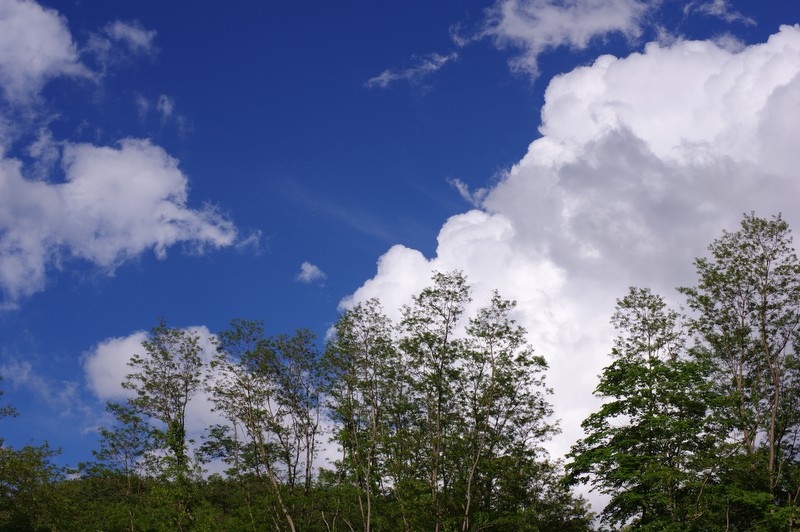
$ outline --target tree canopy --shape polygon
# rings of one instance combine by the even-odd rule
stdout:
[[[560,430],[546,381],[547,360],[528,343],[526,330],[514,320],[516,303],[494,292],[481,305],[472,305],[472,289],[462,272],[437,272],[393,322],[375,298],[343,311],[323,343],[307,329],[269,336],[261,322],[236,318],[213,338],[215,353],[204,353],[197,332],[157,323],[130,362],[130,372],[121,384],[132,393],[127,400],[107,405],[109,423],[100,429],[94,460],[70,469],[54,465],[59,451],[46,442],[13,449],[0,438],[0,530],[432,530],[436,531],[577,530],[771,531],[798,529],[800,485],[800,268],[788,225],[779,215],[767,220],[749,213],[735,232],[725,232],[710,244],[708,256],[696,258],[697,284],[677,289],[675,301],[683,297],[683,308],[669,305],[670,299],[642,287],[632,287],[618,301],[610,321],[617,334],[594,392],[603,403],[583,421],[584,436],[571,448],[566,466],[546,453],[543,444]],[[187,431],[187,407],[199,395],[208,397],[220,421],[195,440]],[[583,483],[609,497],[597,520],[574,488]],[[11,405],[1,405],[0,418],[19,414]]]

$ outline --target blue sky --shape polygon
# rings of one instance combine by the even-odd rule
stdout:
[[[306,326],[323,336],[344,304],[379,295],[390,312],[426,284],[432,270],[464,269],[475,286],[476,306],[493,287],[520,302],[518,319],[528,328],[534,347],[550,361],[555,408],[565,433],[551,445],[557,455],[579,436],[579,422],[596,405],[590,395],[610,347],[608,319],[615,301],[631,283],[650,286],[673,298],[672,288],[692,282],[691,262],[723,228],[734,229],[743,212],[782,213],[796,230],[800,221],[797,209],[800,121],[800,9],[792,1],[521,0],[421,2],[226,2],[137,2],[0,0],[0,369],[7,400],[20,410],[21,417],[3,421],[2,435],[13,445],[47,440],[63,449],[62,461],[72,464],[90,457],[105,400],[122,398],[113,381],[144,332],[163,316],[170,325],[219,331],[234,317],[263,320],[271,334]]]

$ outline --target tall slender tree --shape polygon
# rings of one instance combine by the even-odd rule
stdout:
[[[192,477],[195,472],[189,451],[190,441],[186,432],[186,415],[188,404],[201,388],[203,367],[198,334],[190,330],[168,327],[164,320],[160,320],[157,326],[152,329],[148,338],[142,344],[145,353],[134,355],[129,362],[132,371],[121,385],[125,388],[134,391],[136,395],[127,401],[133,412],[153,421],[155,429],[152,433],[157,439],[156,445],[164,451],[161,473],[163,480],[174,480],[174,490],[169,493],[176,503],[175,526],[180,529],[187,527],[192,519]]]
[[[734,232],[726,232],[709,246],[710,257],[695,260],[699,280],[697,286],[681,289],[694,313],[692,325],[704,347],[702,351],[713,371],[712,383],[719,397],[725,400],[725,407],[718,410],[721,429],[717,439],[734,444],[728,453],[737,463],[743,461],[752,472],[747,476],[748,492],[767,491],[775,503],[796,506],[800,485],[797,481],[798,454],[800,361],[798,350],[800,339],[800,264],[794,250],[789,226],[779,215],[767,220],[752,213],[743,217],[740,229]],[[763,479],[761,486],[753,481]]]
[[[372,528],[374,498],[383,484],[386,462],[386,445],[392,431],[388,416],[391,408],[391,390],[394,386],[392,377],[400,362],[392,337],[391,324],[375,298],[344,312],[335,325],[335,334],[326,349],[326,360],[330,372],[329,405],[335,425],[333,431],[334,440],[342,447],[343,455],[339,467],[346,480],[355,486],[364,532],[369,532]]]
[[[543,458],[541,443],[557,432],[557,427],[548,421],[553,409],[547,399],[550,390],[544,385],[544,372],[548,366],[543,357],[536,355],[525,339],[526,331],[510,317],[517,303],[504,299],[495,291],[488,306],[480,309],[476,316],[470,319],[466,331],[464,358],[461,362],[461,379],[457,396],[460,423],[458,457],[452,461],[458,465],[457,480],[463,512],[461,523],[462,531],[472,530],[475,524],[486,524],[516,510],[527,501],[528,491],[503,471],[509,467],[527,470]],[[525,494],[521,500],[506,496],[513,491]]]
[[[218,335],[217,354],[212,364],[214,375],[207,385],[216,409],[230,422],[234,433],[233,445],[228,445],[228,451],[234,453],[231,458],[235,465],[234,471],[239,476],[249,473],[255,474],[263,484],[270,488],[276,504],[272,522],[280,529],[277,523],[285,521],[288,529],[292,531],[296,530],[295,520],[282,488],[283,484],[277,465],[278,448],[274,442],[276,431],[283,431],[280,407],[277,401],[276,384],[264,369],[273,354],[264,335],[263,325],[259,322],[236,319],[231,322],[230,328]],[[249,449],[251,460],[242,460],[242,449]],[[228,431],[216,431],[227,438]]]
[[[420,462],[428,485],[431,501],[433,521],[431,527],[437,532],[443,528],[444,502],[453,479],[447,459],[453,442],[457,412],[456,384],[461,378],[461,369],[457,361],[463,358],[464,343],[456,334],[465,310],[465,306],[470,300],[470,290],[465,277],[459,272],[444,273],[436,272],[433,276],[433,286],[423,289],[413,300],[413,305],[403,308],[403,317],[400,325],[403,332],[400,347],[409,357],[409,372],[413,382],[414,398],[422,408],[424,418],[422,425],[418,427],[418,437],[423,446],[420,455]]]

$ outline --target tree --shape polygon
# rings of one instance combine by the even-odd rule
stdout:
[[[400,362],[392,337],[390,321],[383,313],[378,300],[372,299],[343,313],[335,325],[335,334],[326,348],[326,363],[330,372],[329,406],[334,423],[333,439],[342,446],[343,455],[339,467],[341,473],[355,489],[364,532],[369,532],[372,527],[373,505],[374,495],[385,482],[387,442],[393,430],[388,416],[392,405],[393,378]]]
[[[451,470],[446,462],[453,440],[454,432],[453,428],[458,418],[456,407],[456,384],[461,378],[461,370],[457,362],[463,357],[463,343],[456,335],[458,325],[465,311],[465,306],[470,300],[470,290],[463,273],[455,272],[447,274],[436,272],[433,276],[433,286],[423,289],[413,300],[413,305],[403,308],[403,317],[400,325],[404,334],[400,342],[400,347],[409,357],[409,375],[413,382],[413,397],[422,412],[422,424],[418,428],[418,440],[422,445],[419,454],[423,474],[426,478],[432,503],[433,527],[437,532],[443,527],[444,501],[452,481]]]
[[[461,272],[434,273],[432,286],[423,289],[402,312],[402,320],[396,332],[374,299],[346,311],[337,323],[325,356],[331,369],[330,405],[336,441],[342,445],[342,458],[338,465],[339,482],[353,487],[364,529],[446,530],[517,529],[587,530],[590,519],[584,501],[575,498],[561,480],[561,464],[549,462],[540,444],[558,430],[548,419],[552,411],[543,377],[548,364],[525,341],[526,331],[511,318],[516,304],[494,293],[488,305],[469,319],[466,313],[470,289]]]
[[[601,515],[611,525],[631,525],[639,529],[689,530],[698,510],[697,498],[700,493],[707,446],[706,436],[706,394],[703,366],[688,358],[685,346],[685,333],[676,312],[668,309],[664,300],[647,289],[631,288],[628,294],[618,302],[611,321],[619,333],[611,353],[613,362],[604,369],[595,393],[605,401],[600,410],[590,415],[581,425],[587,435],[572,448],[568,468],[572,482],[587,482],[612,498]]]
[[[694,313],[692,326],[703,346],[702,353],[713,371],[711,383],[724,404],[717,412],[719,421],[718,441],[729,444],[725,454],[738,464],[728,469],[750,468],[746,488],[742,485],[740,492],[751,498],[764,491],[770,494],[774,504],[796,506],[800,485],[797,472],[800,423],[800,363],[798,352],[800,341],[800,264],[794,251],[789,226],[779,215],[767,220],[751,214],[744,216],[739,231],[726,232],[709,246],[710,257],[695,260],[699,280],[696,287],[681,289]],[[761,485],[752,482],[756,477],[764,479]]]
[[[19,449],[14,449],[6,446],[0,447],[0,528],[7,530],[25,530],[54,529],[59,516],[59,503],[54,496],[52,487],[63,478],[63,470],[52,463],[52,459],[61,452],[53,449],[46,442],[41,445],[27,445]]]
[[[84,466],[85,471],[91,476],[106,476],[120,494],[127,514],[127,525],[130,530],[135,531],[139,507],[142,503],[143,479],[147,476],[148,462],[152,462],[152,458],[147,454],[153,450],[152,429],[139,414],[130,407],[125,405],[109,402],[106,407],[115,419],[115,425],[110,428],[100,428],[100,448],[92,452],[98,464]]]
[[[217,353],[212,363],[215,374],[208,384],[216,410],[223,414],[230,422],[233,438],[229,437],[230,430],[217,429],[217,433],[224,436],[230,442],[226,445],[229,463],[234,463],[233,472],[240,478],[249,471],[271,488],[279,509],[274,516],[276,527],[278,521],[285,520],[290,530],[295,531],[295,523],[282,491],[281,484],[275,464],[276,449],[271,441],[273,432],[280,422],[277,404],[274,399],[276,394],[275,385],[261,369],[265,364],[264,359],[270,355],[262,324],[258,322],[237,319],[232,321],[229,329],[218,334]]]
[[[203,365],[200,355],[199,335],[194,331],[168,327],[161,319],[157,326],[152,329],[149,338],[142,343],[145,355],[135,354],[128,363],[132,370],[122,384],[124,388],[135,391],[136,395],[127,401],[132,412],[159,423],[163,427],[151,432],[156,439],[155,445],[165,451],[164,462],[161,472],[165,479],[175,480],[174,492],[166,495],[175,498],[177,509],[175,525],[180,529],[186,526],[185,519],[191,520],[191,485],[189,481],[193,471],[189,450],[190,441],[186,433],[186,411],[188,404],[201,388]]]
[[[289,500],[291,496],[303,500],[310,496],[321,427],[320,395],[326,385],[321,357],[316,348],[314,335],[306,330],[297,330],[294,336],[282,335],[266,338],[261,322],[234,320],[230,329],[218,335],[217,354],[212,364],[216,372],[207,385],[217,410],[229,420],[230,428],[215,428],[219,441],[226,440],[224,447],[238,474],[254,474],[271,489],[277,508],[273,517],[275,527],[278,521],[285,521],[290,530],[295,530],[297,513],[306,509],[305,503],[293,509]]]
[[[321,412],[320,395],[325,385],[325,378],[321,355],[316,348],[316,335],[305,329],[299,329],[292,335],[281,334],[268,339],[266,344],[267,354],[261,361],[260,371],[274,384],[274,400],[277,406],[275,424],[273,428],[286,476],[286,483],[292,492],[300,485],[304,495],[308,495],[314,475],[313,463],[317,454]]]
[[[61,504],[55,497],[52,489],[55,483],[63,478],[63,470],[53,463],[53,458],[60,453],[60,449],[52,449],[47,442],[40,445],[27,445],[18,449],[5,445],[4,440],[0,437],[0,530],[29,530],[54,528],[57,520]],[[0,410],[0,418],[17,416],[18,412],[12,405],[4,405]],[[5,392],[0,389],[0,397]]]
[[[547,421],[553,410],[547,399],[550,390],[545,387],[543,373],[548,368],[544,358],[535,354],[525,339],[526,331],[510,317],[516,305],[513,301],[505,300],[495,291],[488,306],[479,310],[466,329],[465,358],[461,364],[461,381],[458,397],[460,405],[460,452],[458,481],[463,505],[462,531],[470,530],[473,513],[489,520],[519,507],[520,501],[508,496],[513,492],[529,494],[529,489],[515,481],[512,489],[510,476],[504,471],[508,467],[531,471],[527,466],[537,464],[543,452],[540,444],[558,431],[556,426]]]

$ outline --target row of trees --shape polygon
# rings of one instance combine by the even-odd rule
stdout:
[[[544,379],[547,364],[526,342],[524,330],[511,318],[515,304],[494,294],[483,309],[467,317],[471,289],[460,272],[441,273],[402,310],[400,322],[392,323],[374,299],[343,313],[323,351],[309,331],[268,337],[259,322],[236,320],[216,337],[216,356],[204,365],[197,334],[160,323],[131,362],[131,373],[122,385],[135,394],[125,403],[107,405],[116,422],[103,430],[94,461],[67,475],[52,466],[49,446],[14,450],[0,445],[0,519],[8,529],[199,530],[589,530],[596,526],[584,500],[572,493],[570,485],[588,483],[611,498],[601,516],[603,525],[616,530],[792,530],[800,528],[800,455],[800,267],[787,225],[779,216],[767,221],[750,214],[737,232],[725,233],[710,246],[710,257],[697,259],[698,285],[679,289],[686,301],[685,312],[669,308],[664,298],[644,288],[632,288],[618,303],[611,321],[619,333],[595,393],[605,402],[582,423],[586,436],[574,445],[565,471],[540,448],[557,430]],[[201,442],[191,441],[186,432],[187,406],[197,394],[207,394],[223,422],[208,428]],[[224,463],[224,475],[203,474],[211,462]],[[320,452],[335,447],[339,455],[322,462]]]
[[[216,354],[210,364],[204,364],[198,334],[159,323],[130,362],[131,372],[122,384],[133,396],[123,403],[107,404],[115,423],[101,430],[94,461],[51,484],[49,493],[37,492],[50,510],[33,516],[21,512],[13,522],[14,529],[209,530],[586,530],[592,518],[585,503],[564,484],[561,464],[550,460],[540,445],[557,431],[544,380],[546,361],[526,343],[524,330],[510,317],[515,304],[494,293],[487,305],[472,316],[465,315],[471,291],[461,272],[435,273],[432,285],[419,293],[394,325],[374,299],[343,313],[322,352],[314,336],[303,329],[292,335],[266,336],[261,323],[237,319],[215,337]],[[223,422],[208,428],[201,441],[193,441],[187,432],[187,408],[200,393],[209,398]],[[204,475],[209,463],[224,464],[224,475]],[[340,450],[326,462],[319,457],[322,448]]]
[[[619,332],[611,354],[613,361],[602,373],[596,393],[606,400],[601,409],[582,423],[587,436],[572,449],[569,471],[572,480],[589,482],[612,498],[601,516],[610,526],[652,530],[796,530],[800,525],[800,367],[800,264],[792,246],[789,226],[779,217],[768,220],[751,215],[745,217],[738,232],[725,233],[709,247],[711,257],[696,259],[698,285],[679,289],[690,311],[686,317],[667,307],[664,299],[646,289],[634,288],[618,303],[612,322]]]

